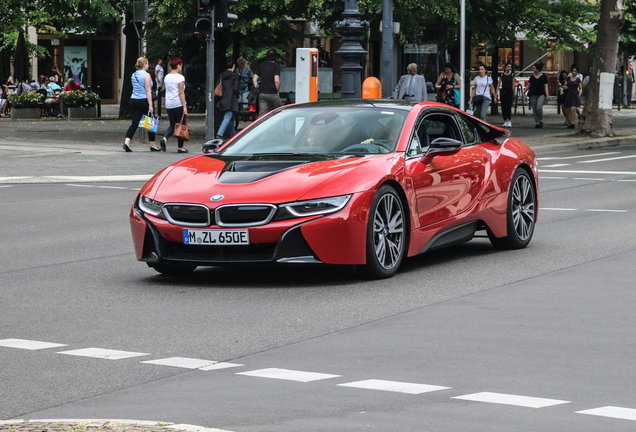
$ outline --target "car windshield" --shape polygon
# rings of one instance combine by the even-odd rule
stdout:
[[[408,111],[383,107],[366,106],[346,107],[304,107],[284,109],[253,128],[221,153],[225,155],[292,154],[380,154],[394,152]]]

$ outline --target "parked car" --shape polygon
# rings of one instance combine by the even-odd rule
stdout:
[[[405,258],[471,240],[477,231],[486,230],[492,244],[499,248],[523,248],[531,241],[537,217],[538,185],[536,154],[518,139],[508,137],[508,132],[446,105],[436,103],[377,100],[344,100],[284,106],[259,119],[226,143],[216,139],[205,144],[203,154],[178,161],[155,175],[141,190],[131,210],[130,220],[137,259],[165,275],[191,272],[198,266],[214,266],[236,263],[272,262],[277,263],[321,263],[359,266],[371,278],[391,277]]]

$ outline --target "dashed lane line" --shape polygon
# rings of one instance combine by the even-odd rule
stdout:
[[[636,409],[627,408],[611,406],[604,407],[598,408],[580,411],[575,412],[581,414],[585,414],[604,417],[619,419],[636,421]]]
[[[636,155],[630,155],[626,156],[622,156],[609,158],[598,159],[585,161],[577,161],[577,163],[592,163],[610,161],[611,161],[634,158],[636,157]]]
[[[86,348],[82,349],[58,352],[58,354],[62,354],[78,356],[112,360],[117,360],[134,357],[151,355],[150,354],[115,350],[106,349],[98,348]]]
[[[561,404],[572,403],[569,401],[523,396],[506,394],[487,392],[482,392],[463,396],[451,397],[454,399],[499,404],[510,405],[533,408],[542,408]]]
[[[18,183],[22,184],[27,183],[66,183],[70,182],[85,183],[114,182],[128,182],[141,181],[146,182],[154,175],[148,174],[141,174],[139,175],[129,175],[83,176],[26,176],[4,177],[0,177],[0,183]]]
[[[338,384],[338,386],[387,391],[411,394],[415,395],[425,393],[449,389],[452,387],[447,387],[432,385],[403,382],[390,381],[375,379],[370,379],[368,380],[360,381],[348,383]]]
[[[268,378],[284,380],[304,382],[304,383],[309,382],[340,377],[342,375],[337,375],[320,373],[308,372],[274,368],[269,368],[265,369],[262,369],[238,373],[236,374],[246,376]]]
[[[577,170],[566,170],[544,169],[538,169],[539,172],[551,173],[572,174],[588,174],[611,175],[629,175],[633,176],[636,175],[636,172],[622,171],[599,171]]]
[[[53,343],[20,339],[4,339],[0,341],[0,346],[7,347],[24,349],[29,350],[37,350],[51,348],[66,346],[65,344]]]
[[[619,154],[622,152],[604,152],[606,153],[601,153],[589,155],[582,155],[563,157],[540,157],[536,159],[538,160],[565,160],[581,158],[587,158],[603,156],[611,155],[615,154]]]

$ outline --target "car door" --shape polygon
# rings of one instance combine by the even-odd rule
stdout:
[[[426,226],[458,215],[472,207],[476,201],[483,186],[486,152],[473,142],[467,142],[466,135],[460,124],[460,120],[452,111],[440,110],[429,110],[422,115],[406,153],[406,171],[416,196],[420,226]],[[422,158],[428,150],[431,141],[441,137],[451,138],[462,141],[464,145],[457,153],[447,156],[436,156],[428,163],[423,163]]]

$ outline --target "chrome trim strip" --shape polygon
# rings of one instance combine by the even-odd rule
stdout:
[[[209,227],[211,222],[210,217],[210,213],[211,209],[206,206],[201,204],[185,203],[176,203],[173,202],[169,203],[163,203],[162,211],[166,218],[171,224],[179,226],[190,227]],[[201,207],[205,209],[207,214],[207,223],[187,223],[178,221],[172,218],[165,207],[170,205],[180,205],[197,207]]]
[[[277,210],[277,206],[270,204],[257,204],[253,203],[251,204],[229,204],[220,206],[215,209],[215,221],[217,226],[222,227],[252,227],[264,225],[270,222],[273,218]],[[270,212],[267,218],[263,220],[258,222],[246,223],[223,223],[220,216],[219,212],[222,208],[229,207],[262,207],[264,206],[270,208]]]

